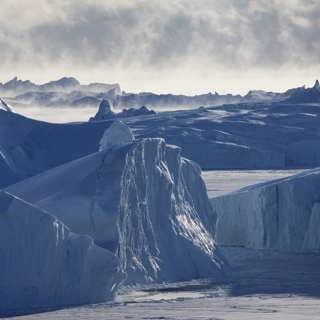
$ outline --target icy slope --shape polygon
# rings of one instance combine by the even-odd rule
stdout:
[[[307,252],[320,251],[320,168],[312,170],[306,170],[299,174],[290,177],[245,188],[237,192],[227,195],[211,199],[212,206],[215,212],[218,216],[217,223],[216,240],[219,245],[233,245],[259,249],[266,248],[289,251],[302,251]]]
[[[96,123],[84,123],[54,124],[28,119],[17,114],[0,110],[0,178],[0,188],[48,169],[78,158],[89,154],[98,150],[100,140],[104,132],[113,122],[111,121]]]
[[[102,151],[45,172],[8,188],[11,192],[57,216],[75,232],[92,236],[97,244],[118,253],[120,268],[127,276],[126,283],[139,282],[188,280],[201,277],[221,276],[223,263],[217,255],[209,219],[213,214],[200,173],[198,166],[180,156],[181,149],[167,144],[161,139],[144,139],[128,145]]]
[[[114,283],[118,281],[117,270],[117,259],[112,253],[95,245],[92,239],[87,236],[74,234],[59,220],[35,207],[7,193],[0,191],[0,251],[1,255],[0,272],[0,315],[21,313],[35,311],[40,309],[53,308],[70,305],[104,301],[112,296]]]
[[[12,112],[12,108],[1,98],[0,99],[0,110],[6,111],[8,112]]]

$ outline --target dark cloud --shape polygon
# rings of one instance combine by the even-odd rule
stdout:
[[[218,0],[126,1],[79,0],[57,1],[28,1],[27,11],[25,2],[17,0],[3,0],[4,4],[0,14],[0,59],[2,63],[0,71],[4,72],[11,67],[23,69],[26,65],[35,64],[42,68],[55,66],[79,68],[84,71],[103,66],[122,69],[139,68],[152,72],[193,66],[206,72],[255,69],[268,70],[288,66],[314,68],[319,68],[320,45],[318,40],[320,32],[320,2],[311,0],[290,0],[286,1],[274,0]],[[16,13],[14,22],[10,17],[14,6]]]

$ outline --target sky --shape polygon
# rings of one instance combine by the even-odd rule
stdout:
[[[95,82],[119,83],[123,90],[134,92],[147,91],[192,94],[209,92],[230,93],[245,93],[251,89],[261,89],[279,91],[305,84],[310,87],[320,74],[320,1],[314,0],[146,0],[1,0],[0,21],[0,81],[4,82],[15,76],[41,83],[64,76],[74,76],[84,83]]]

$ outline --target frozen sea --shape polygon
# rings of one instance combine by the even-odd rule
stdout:
[[[105,303],[71,308],[11,318],[22,320],[26,319],[63,320],[84,319],[88,320],[149,319],[168,319],[245,320],[257,320],[261,319],[284,320],[315,320],[320,319],[320,267],[320,254],[289,254],[265,251],[259,251],[233,247],[222,247],[222,251],[233,267],[228,280],[220,283],[210,279],[185,283],[167,284],[156,286],[148,286],[141,288],[128,287],[121,290],[113,303]],[[284,177],[297,173],[298,170],[261,170],[257,171],[208,171],[203,173],[210,197],[215,197],[226,193],[235,191],[243,187],[253,184]]]
[[[10,319],[24,320],[32,319],[59,320],[84,319],[88,320],[149,319],[175,319],[180,320],[195,319],[218,320],[226,319],[235,320],[279,320],[313,320],[320,319],[320,292],[319,288],[320,272],[319,268],[315,268],[320,262],[320,255],[295,255],[283,254],[265,251],[257,251],[240,248],[221,248],[234,266],[229,279],[224,283],[217,283],[213,280],[206,280],[172,284],[155,287],[133,288],[124,288],[113,303],[98,304],[36,314],[27,316],[15,317]]]
[[[205,181],[209,198],[217,197],[222,195],[236,191],[247,186],[264,182],[272,180],[284,178],[298,173],[303,170],[212,170],[210,171],[203,171],[202,176]]]

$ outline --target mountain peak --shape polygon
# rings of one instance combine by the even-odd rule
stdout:
[[[80,83],[76,78],[72,77],[62,77],[62,78],[48,82],[42,85],[43,87],[53,89],[57,87],[67,88],[68,87],[76,87],[80,85]]]
[[[111,104],[110,104],[109,100],[105,99],[103,99],[100,104],[99,107],[99,111],[104,114],[107,114],[111,112],[112,110]]]
[[[316,89],[320,89],[320,87],[319,80],[316,80],[313,88]]]
[[[7,82],[10,82],[8,83],[13,82],[18,82],[18,77],[16,76]]]

